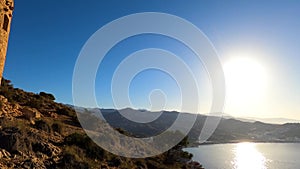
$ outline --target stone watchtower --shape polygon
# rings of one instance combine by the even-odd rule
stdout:
[[[13,0],[0,0],[0,85],[1,83],[2,75],[3,73],[6,56],[8,42],[10,30],[11,21],[12,17],[12,13],[14,8],[14,5]]]

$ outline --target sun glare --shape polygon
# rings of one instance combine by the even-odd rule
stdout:
[[[241,143],[237,144],[237,145],[233,151],[234,151],[235,157],[234,161],[231,162],[234,163],[235,169],[266,169],[266,159],[256,148],[254,143],[250,143],[244,142],[246,143]]]
[[[224,70],[226,83],[227,95],[227,100],[229,104],[234,105],[239,105],[239,106],[252,103],[259,102],[264,96],[266,88],[267,82],[267,75],[266,71],[262,65],[258,62],[254,60],[247,58],[236,58],[229,61],[224,64]]]

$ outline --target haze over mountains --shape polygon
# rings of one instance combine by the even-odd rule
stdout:
[[[278,124],[293,123],[300,123],[300,120],[295,119],[283,118],[266,118],[250,117],[236,117],[228,115],[224,115],[226,116],[223,116],[223,118],[230,119],[232,118],[235,119],[246,122],[253,122],[258,121],[266,123],[274,124]]]
[[[226,117],[221,119],[219,124],[212,136],[208,139],[207,143],[223,143],[247,141],[260,142],[300,142],[300,123],[271,124],[265,123],[251,119],[237,119]],[[80,111],[84,110],[90,113],[94,113],[99,118],[99,110],[100,110],[106,121],[112,126],[116,128],[121,128],[138,137],[148,137],[157,135],[170,127],[175,121],[179,114],[179,112],[173,111],[163,111],[159,117],[150,123],[137,123],[129,120],[124,117],[116,110],[112,109],[87,109],[81,108]],[[196,120],[188,135],[191,143],[197,143],[204,123],[208,116],[202,115],[198,115],[187,113],[182,113],[186,120],[177,122],[183,129],[187,128],[193,120],[194,117]],[[128,108],[125,110],[134,114],[138,113],[142,113],[145,115],[153,116],[153,114],[157,114],[159,112],[152,112],[144,110],[142,112]],[[281,122],[286,119],[263,119],[275,122]]]

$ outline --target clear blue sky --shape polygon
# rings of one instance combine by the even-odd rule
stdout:
[[[81,48],[89,37],[102,26],[117,18],[130,14],[140,12],[162,12],[177,15],[191,22],[197,26],[205,33],[215,46],[223,63],[239,53],[254,51],[259,54],[252,57],[266,68],[271,80],[267,81],[269,92],[266,106],[251,110],[254,114],[249,113],[245,115],[259,116],[258,112],[265,112],[265,117],[274,116],[288,117],[300,119],[298,104],[300,100],[300,53],[300,1],[244,1],[240,2],[228,1],[183,1],[175,0],[169,1],[153,0],[149,1],[143,0],[118,1],[114,0],[107,1],[89,0],[85,1],[81,0],[73,1],[66,0],[56,1],[40,1],[34,0],[21,1],[16,0],[8,51],[4,74],[5,78],[12,80],[15,86],[25,90],[35,92],[46,91],[54,94],[59,102],[72,104],[72,76],[75,63]],[[138,36],[118,44],[108,55],[103,68],[106,73],[97,75],[97,95],[103,107],[111,107],[109,95],[109,79],[116,65],[127,55],[137,50],[149,47],[159,47],[180,54],[187,55],[191,53],[177,42],[164,37],[148,36]],[[175,84],[164,75],[155,71],[144,73],[144,81],[142,76],[136,78],[131,90],[138,90],[131,95],[141,95],[161,83],[162,88],[166,87],[167,93],[172,93],[177,96]],[[143,86],[149,79],[160,83],[154,85]],[[136,104],[142,107],[147,107],[146,102],[137,99]],[[276,109],[269,107],[276,105]]]

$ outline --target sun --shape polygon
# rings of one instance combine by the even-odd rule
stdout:
[[[232,59],[225,63],[223,68],[224,68],[225,79],[226,83],[226,93],[227,103],[236,107],[241,106],[250,105],[253,103],[258,102],[264,97],[267,85],[267,73],[264,66],[257,61],[253,59],[245,57],[239,57]]]

